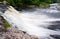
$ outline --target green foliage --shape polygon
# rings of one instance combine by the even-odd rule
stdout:
[[[5,26],[5,28],[9,28],[10,26],[10,24],[4,19],[2,20]]]
[[[1,3],[3,0],[0,0]]]
[[[50,5],[45,3],[43,3],[38,6],[41,8],[46,8],[50,7]]]
[[[15,0],[5,0],[11,5],[16,6],[16,5],[14,1]]]
[[[34,5],[39,6],[43,4],[44,6],[44,4],[47,5],[51,3],[53,3],[60,2],[60,0],[6,0],[10,5],[20,7],[26,7],[30,5]],[[0,0],[1,1],[2,1],[4,0]]]
[[[39,6],[40,4],[40,0],[36,0],[32,1],[33,4]]]
[[[51,0],[40,0],[40,2],[49,3],[51,3]]]

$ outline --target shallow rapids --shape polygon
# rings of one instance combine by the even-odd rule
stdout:
[[[30,11],[26,11],[20,12],[16,11],[13,7],[9,6],[11,7],[7,9],[9,10],[5,11],[5,12],[2,16],[13,26],[17,27],[18,29],[26,32],[30,35],[32,35],[36,36],[41,39],[46,39],[50,38],[51,39],[55,39],[49,35],[60,35],[60,30],[58,28],[54,29],[48,28],[52,26],[49,25],[54,25],[58,23],[54,23],[52,22],[59,21],[60,21],[60,12],[56,10],[54,11],[55,10],[50,10],[50,8],[48,12],[48,9],[36,9],[36,10],[32,12]],[[51,11],[51,12],[50,13],[50,11]],[[55,12],[56,12],[56,13],[55,14]]]

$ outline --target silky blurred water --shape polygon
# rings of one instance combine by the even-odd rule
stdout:
[[[49,8],[45,9],[35,8],[34,9],[24,10],[20,12],[17,13],[9,11],[4,11],[6,12],[2,15],[11,25],[15,26],[20,30],[22,30],[26,32],[30,35],[34,35],[38,37],[40,39],[60,39],[60,11],[56,9]],[[12,9],[12,11],[13,11],[13,10]]]

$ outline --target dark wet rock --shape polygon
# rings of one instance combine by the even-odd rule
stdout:
[[[53,24],[49,25],[48,29],[55,30],[60,30],[60,21],[51,21],[53,22],[49,22]]]
[[[0,16],[0,32],[7,30],[6,29],[3,22],[2,21],[3,17],[2,19],[2,16]]]
[[[60,39],[60,35],[51,35],[51,37],[54,37],[56,39]]]

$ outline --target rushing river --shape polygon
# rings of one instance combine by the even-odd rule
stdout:
[[[13,11],[14,9],[13,8],[9,8],[9,10],[5,11],[6,12],[2,15],[11,25],[15,26],[20,30],[27,32],[28,34],[37,36],[39,39],[60,39],[59,35],[60,37],[60,11],[55,9],[56,10],[52,9],[41,9],[37,8],[29,10],[24,10],[21,12],[19,12],[15,11],[17,12]]]

